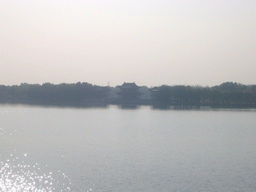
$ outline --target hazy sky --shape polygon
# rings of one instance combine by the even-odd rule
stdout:
[[[0,84],[9,85],[24,83],[39,83],[50,82],[56,84],[65,82],[66,83],[86,82],[99,85],[119,85],[124,82],[135,82],[139,85],[156,86],[165,84],[170,85],[217,85],[227,81],[231,81],[246,84],[256,84],[256,0],[223,0],[219,1],[213,0],[68,0],[0,0]]]

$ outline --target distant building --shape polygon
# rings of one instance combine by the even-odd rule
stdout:
[[[134,83],[136,82],[130,83],[125,83],[125,82],[120,86],[119,87],[120,91],[116,94],[118,94],[118,98],[119,100],[121,105],[124,106],[130,107],[137,106],[137,105],[139,102],[141,93],[139,92],[139,88],[141,88]]]

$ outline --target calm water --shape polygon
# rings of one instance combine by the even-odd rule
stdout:
[[[113,107],[105,109],[86,109],[33,107],[0,105],[0,191],[78,191],[116,191],[120,192],[143,191],[147,192],[154,191],[256,191],[256,111],[246,110],[242,111],[228,110],[152,110],[146,107],[135,110],[124,110]]]

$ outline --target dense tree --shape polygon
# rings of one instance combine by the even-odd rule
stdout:
[[[141,87],[138,91],[148,94],[151,93],[151,97],[148,95],[147,97],[142,97],[136,102],[139,104],[144,104],[157,106],[163,108],[169,108],[170,106],[187,108],[200,107],[217,107],[256,108],[256,85],[252,85],[248,86],[231,82],[225,82],[218,86],[211,87],[189,86],[180,85],[172,86],[165,85],[158,87],[154,87],[149,89],[145,86]],[[0,103],[7,103],[35,104],[44,105],[79,106],[94,106],[120,103],[117,93],[119,89],[94,85],[84,82],[76,82],[78,83],[68,84],[64,83],[55,85],[50,83],[45,83],[41,85],[37,84],[32,84],[22,83],[20,86],[16,85],[10,86],[0,85]]]
[[[0,102],[5,103],[14,103],[31,104],[54,105],[62,105],[85,106],[87,100],[94,101],[95,105],[98,101],[98,105],[107,95],[107,91],[108,91],[106,87],[94,86],[90,84],[86,83],[81,83],[79,82],[75,84],[66,84],[64,83],[56,85],[49,83],[44,83],[43,85],[22,83],[20,86],[15,85],[13,86],[8,86],[0,85]]]
[[[179,85],[180,86],[168,86],[154,87],[154,97],[155,101],[159,107],[166,106],[178,106],[187,108],[192,107],[206,106],[209,107],[251,107],[256,108],[256,85],[248,86],[236,83],[231,82],[227,82],[217,86],[211,87],[204,87],[194,86],[196,87]]]

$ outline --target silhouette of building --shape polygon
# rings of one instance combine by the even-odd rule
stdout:
[[[130,107],[132,108],[137,106],[139,102],[141,93],[139,92],[139,88],[141,88],[134,83],[136,82],[130,83],[125,83],[125,82],[120,86],[119,87],[120,91],[118,93],[118,97],[119,101],[123,108],[124,107]]]

